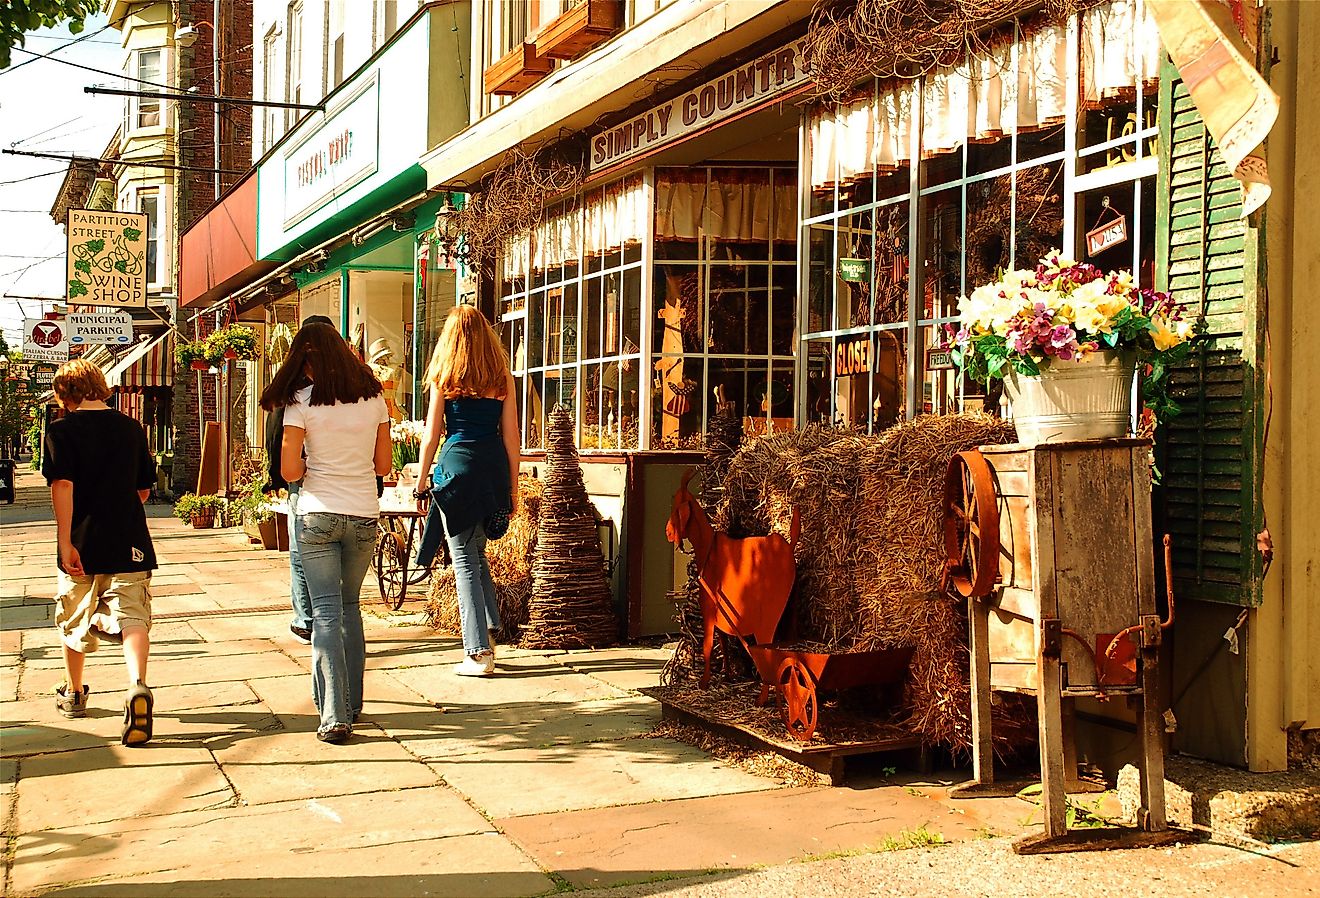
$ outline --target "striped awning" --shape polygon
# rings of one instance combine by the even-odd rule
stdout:
[[[107,383],[111,387],[126,391],[135,391],[152,387],[169,387],[173,385],[173,373],[174,361],[172,331],[167,331],[149,340],[143,341],[118,359],[113,367],[106,372]]]

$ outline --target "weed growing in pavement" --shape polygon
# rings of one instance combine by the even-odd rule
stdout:
[[[1103,799],[1103,794],[1090,801],[1081,801],[1065,796],[1066,805],[1065,820],[1067,828],[1103,828],[1117,825],[1116,822],[1104,816],[1101,812],[1101,806]],[[1033,805],[1034,809],[1021,820],[1021,825],[1026,826],[1036,822],[1037,811],[1043,809],[1042,801],[1038,798],[1043,790],[1041,784],[1035,783],[1018,792],[1017,797]]]
[[[796,859],[793,863],[809,863],[817,861],[861,856],[883,852],[888,852],[919,848],[942,846],[948,843],[940,832],[931,830],[924,824],[913,830],[903,830],[893,836],[888,836],[877,845],[851,849],[845,849],[819,854],[806,855]]]

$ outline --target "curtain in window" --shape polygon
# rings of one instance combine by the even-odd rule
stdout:
[[[707,177],[707,169],[669,169],[658,172],[656,187],[656,240],[695,240],[705,236],[717,241],[756,242],[793,240],[796,227],[796,183],[787,173],[776,176],[773,186],[769,171],[738,169],[715,169]]]
[[[1088,104],[1097,104],[1114,97],[1132,98],[1138,84],[1145,86],[1156,84],[1162,52],[1159,33],[1153,19],[1139,0],[1113,0],[1109,4],[1086,11],[1082,20],[1082,69],[1083,101]]]

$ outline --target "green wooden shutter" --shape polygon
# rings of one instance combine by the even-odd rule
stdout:
[[[1175,588],[1178,596],[1248,605],[1260,604],[1262,569],[1255,543],[1261,525],[1260,469],[1263,453],[1263,303],[1258,303],[1258,277],[1264,272],[1258,252],[1263,245],[1258,227],[1241,217],[1242,195],[1175,69],[1166,59],[1160,90],[1160,166],[1157,193],[1157,286],[1205,317],[1209,332],[1197,351],[1171,374],[1171,391],[1183,412],[1158,432],[1166,525],[1174,539]]]

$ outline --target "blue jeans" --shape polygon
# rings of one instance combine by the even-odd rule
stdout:
[[[313,697],[320,716],[320,732],[341,724],[351,725],[353,718],[362,710],[365,643],[359,601],[361,585],[371,561],[377,530],[376,519],[327,513],[311,513],[298,516],[295,524],[303,569],[311,602],[312,624]]]
[[[292,617],[291,624],[302,629],[311,629],[312,619],[311,605],[299,550],[296,531],[297,510],[297,501],[301,485],[300,482],[288,483],[288,504],[289,508],[288,527]]]
[[[498,599],[485,554],[487,540],[483,525],[478,523],[471,528],[458,534],[449,534],[446,527],[446,539],[450,549],[455,577],[464,650],[467,655],[475,655],[490,649],[489,631],[500,628]]]

